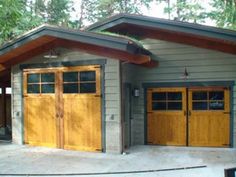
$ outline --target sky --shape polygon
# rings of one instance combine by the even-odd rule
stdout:
[[[168,14],[164,13],[164,8],[166,7],[166,3],[163,2],[163,3],[152,2],[150,5],[150,8],[148,9],[145,7],[142,9],[143,15],[154,17],[163,18],[168,19]],[[208,4],[213,0],[188,0],[191,1],[196,1],[202,5],[207,11],[211,10],[213,8]],[[80,1],[82,0],[73,0],[74,4],[74,8],[79,11],[80,7]],[[208,21],[207,19],[205,24],[207,24],[209,26],[215,26],[215,23],[211,20],[209,19]],[[76,19],[76,13],[78,14],[78,12],[74,13],[70,14],[72,15],[72,19]],[[176,0],[172,0],[169,2],[174,3],[176,2]],[[90,23],[85,23],[85,25],[90,25]]]

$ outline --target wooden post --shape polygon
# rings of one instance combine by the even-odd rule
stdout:
[[[6,129],[7,125],[6,110],[6,88],[4,85],[2,88],[2,104],[3,108],[2,106],[3,111],[3,115],[2,113],[3,119],[3,127],[5,127]]]

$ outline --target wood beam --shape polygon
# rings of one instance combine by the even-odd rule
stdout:
[[[163,40],[171,42],[173,42],[195,46],[201,48],[202,48],[219,51],[225,53],[236,54],[236,40],[235,42],[231,42],[226,40],[221,39],[217,39],[212,37],[203,36],[192,34],[181,32],[172,31],[171,29],[167,30],[166,30],[144,26],[135,25],[129,24],[124,24],[117,27],[111,28],[110,31],[117,32],[120,34],[137,36],[140,39],[150,38],[152,39]]]
[[[6,113],[6,87],[2,87],[2,123],[3,127],[6,127],[7,125],[7,121],[6,118],[7,120]]]
[[[37,47],[29,51],[14,58],[13,58],[7,62],[5,63],[4,64],[5,68],[9,68],[14,65],[25,61],[31,58],[41,54],[48,51],[53,48],[57,46],[56,43],[57,43],[56,41],[58,40],[54,40],[50,42],[39,47]]]
[[[138,64],[145,64],[150,62],[151,60],[150,56],[146,55],[138,55],[132,54],[124,51],[114,50],[116,49],[107,48],[99,46],[96,46],[88,44],[77,42],[66,40],[65,40],[62,39],[57,41],[58,46],[61,46],[65,48],[81,50],[91,54],[103,56],[116,59],[123,61],[127,61],[131,63]],[[154,60],[152,63],[156,63]]]
[[[0,72],[6,69],[6,67],[2,64],[0,64]]]

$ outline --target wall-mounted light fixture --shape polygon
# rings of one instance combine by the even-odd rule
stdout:
[[[185,80],[189,79],[190,74],[189,73],[187,70],[187,68],[185,66],[184,72],[181,76],[180,78],[184,79]]]
[[[135,97],[139,97],[140,95],[140,90],[138,88],[134,88],[133,91],[133,96]]]
[[[59,57],[60,54],[59,51],[54,50],[56,49],[52,49],[44,55],[44,58],[54,59]]]

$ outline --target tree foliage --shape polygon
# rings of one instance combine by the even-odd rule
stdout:
[[[4,41],[5,40],[9,40],[14,36],[14,32],[15,34],[17,29],[16,27],[19,25],[19,21],[22,17],[23,13],[23,9],[24,5],[23,1],[19,0],[18,1],[12,0],[1,0],[0,3],[0,28],[1,26],[0,33],[0,43]]]
[[[152,2],[159,2],[166,3],[165,13],[167,13],[170,19],[188,22],[199,23],[204,23],[208,19],[214,20],[217,26],[236,30],[236,0],[209,0],[211,9],[207,11],[207,9],[201,5],[200,0],[81,0],[79,8],[72,5],[75,0],[0,0],[0,44],[11,39],[28,30],[40,25],[40,24],[47,23],[60,26],[65,26],[71,28],[79,29],[85,26],[86,24],[95,22],[106,18],[112,15],[120,13],[142,14],[144,8],[149,8]],[[77,14],[75,18],[71,16],[72,12]]]
[[[214,9],[213,11],[209,13],[210,18],[216,21],[217,26],[219,27],[232,29],[236,30],[236,0],[214,0],[211,4]]]
[[[203,7],[196,1],[178,0],[172,5],[171,7],[169,3],[167,8],[165,8],[165,13],[167,13],[169,14],[169,18],[172,19],[185,22],[200,23],[204,23],[206,18],[207,18],[207,14],[205,11],[204,7]]]
[[[101,20],[102,20],[115,14],[123,13],[134,14],[142,14],[142,9],[145,8],[149,8],[150,3],[156,0],[95,0],[97,1],[91,0],[81,0],[81,4],[80,19],[79,19],[81,26],[84,26],[83,21],[87,21],[91,23]]]

